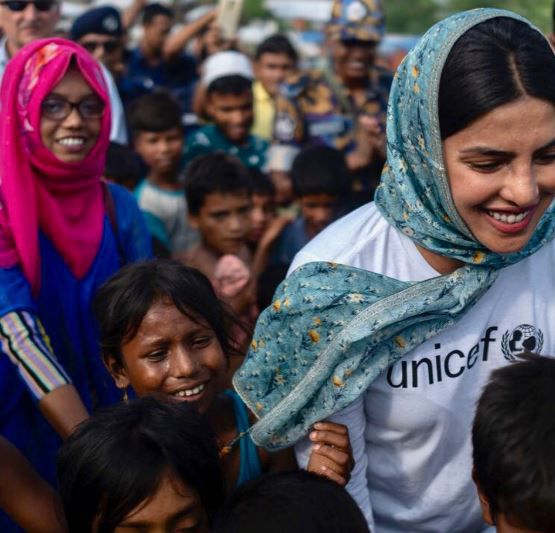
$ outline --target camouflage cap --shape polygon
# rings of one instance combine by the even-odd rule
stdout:
[[[385,16],[381,0],[334,0],[333,3],[331,17],[327,25],[328,36],[332,39],[341,40],[355,40],[375,42],[381,41],[385,32]]]

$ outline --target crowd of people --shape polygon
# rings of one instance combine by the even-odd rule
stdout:
[[[334,0],[325,40],[323,68],[306,70],[286,33],[267,36],[251,54],[219,29],[215,8],[180,26],[168,5],[136,0],[123,12],[111,6],[94,7],[75,19],[68,34],[57,31],[61,5],[55,0],[7,0],[0,3],[0,112],[0,531],[94,533],[143,532],[394,533],[552,533],[555,529],[555,358],[553,267],[555,263],[555,56],[548,40],[529,21],[510,11],[486,8],[454,14],[430,28],[393,74],[379,63],[376,52],[385,32],[384,5],[378,0]],[[133,48],[128,35],[139,26],[142,34]]]

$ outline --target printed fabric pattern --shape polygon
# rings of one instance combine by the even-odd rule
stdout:
[[[350,404],[384,371],[411,350],[455,323],[492,285],[499,269],[531,255],[554,237],[553,204],[544,215],[528,245],[520,252],[502,256],[489,251],[476,242],[454,207],[444,166],[437,110],[437,99],[442,68],[451,49],[458,38],[475,25],[495,17],[508,17],[528,22],[512,12],[494,9],[477,9],[454,15],[432,27],[400,66],[392,87],[388,112],[388,160],[376,198],[377,205],[387,221],[422,246],[436,253],[461,260],[465,265],[450,274],[415,283],[402,282],[376,273],[332,263],[309,263],[298,269],[278,287],[273,305],[261,313],[247,358],[233,379],[234,386],[245,403],[260,419],[251,430],[252,439],[259,445],[273,450],[288,446],[307,434],[312,424],[328,417]]]
[[[357,117],[364,114],[377,117],[381,125],[385,128],[387,104],[392,80],[391,74],[382,68],[374,66],[369,70],[369,83],[364,104],[356,106],[351,97],[349,92],[337,75],[333,73],[330,64],[325,71],[312,71],[291,76],[280,89],[280,93],[276,101],[276,119],[274,127],[274,141],[279,144],[300,147],[309,144],[323,144],[348,153],[356,147],[353,130],[353,124]]]

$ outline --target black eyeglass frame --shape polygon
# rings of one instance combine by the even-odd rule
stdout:
[[[94,52],[98,47],[102,47],[106,53],[112,53],[116,51],[121,45],[119,41],[115,39],[107,41],[90,41],[80,42],[78,43],[90,53]]]
[[[29,4],[33,4],[34,8],[38,11],[43,12],[47,12],[52,10],[54,6],[59,3],[55,0],[29,0],[31,1],[23,0],[4,0],[0,2],[0,5],[7,7],[10,11],[15,12],[21,12],[25,10]]]
[[[106,104],[98,97],[94,95],[89,95],[77,102],[72,102],[61,96],[47,96],[41,104],[41,115],[51,120],[58,121],[63,121],[76,109],[83,120],[101,119],[104,115],[106,108]],[[58,114],[48,112],[45,108],[45,104],[55,101],[63,105],[64,107],[63,111]],[[83,107],[83,105],[93,101],[99,104],[99,111],[92,114]]]

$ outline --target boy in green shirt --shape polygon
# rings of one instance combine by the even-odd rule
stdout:
[[[252,85],[253,73],[250,61],[245,55],[234,51],[216,53],[207,59],[204,65],[204,72],[202,82],[206,90],[206,109],[214,123],[203,127],[188,137],[185,144],[184,156],[186,165],[198,156],[220,151],[235,156],[247,167],[262,169],[265,165],[268,142],[250,133],[254,118]]]

